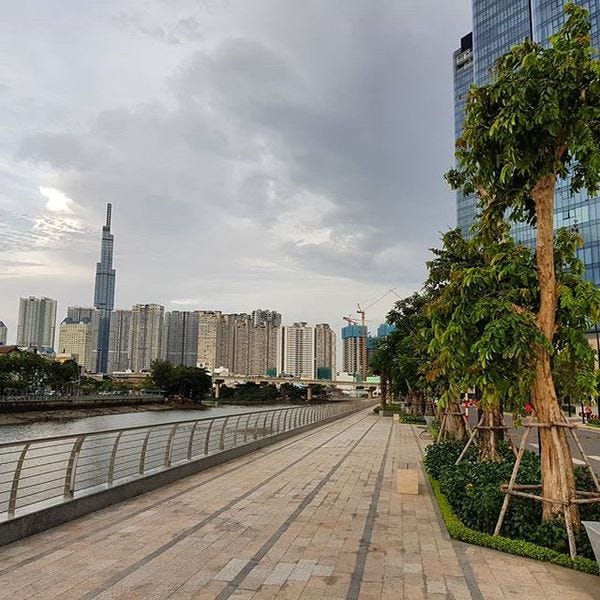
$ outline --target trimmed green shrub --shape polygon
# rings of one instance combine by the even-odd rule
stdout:
[[[405,414],[400,414],[399,419],[401,423],[410,424],[425,424],[425,420],[423,416],[419,415]]]
[[[461,442],[449,441],[428,446],[424,460],[425,468],[439,486],[440,491],[447,500],[457,518],[467,527],[481,533],[491,534],[494,530],[504,497],[500,485],[508,483],[513,469],[515,458],[507,444],[501,445],[500,452],[503,458],[501,462],[477,461],[477,448],[473,445],[459,464],[455,464],[463,446]],[[563,521],[542,522],[542,503],[534,500],[512,497],[501,531],[507,538],[530,542],[561,553],[568,552],[568,539]],[[517,479],[518,484],[539,485],[541,480],[540,459],[534,452],[525,451]],[[595,486],[588,470],[582,466],[574,469],[578,490],[593,491]],[[576,537],[578,553],[583,557],[595,558],[586,533],[583,527]],[[580,505],[580,512],[583,520],[600,521],[600,504]]]
[[[522,540],[516,540],[501,536],[493,536],[487,533],[480,532],[465,526],[453,511],[450,504],[440,489],[440,484],[430,475],[429,480],[439,507],[442,517],[450,535],[453,539],[494,549],[515,555],[548,562],[598,576],[600,572],[598,564],[595,560],[579,556],[573,560],[566,554]]]

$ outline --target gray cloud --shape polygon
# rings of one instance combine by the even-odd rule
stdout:
[[[94,26],[110,43],[111,52],[122,43],[121,72],[134,72],[146,92],[143,98],[122,78],[107,76],[97,102],[92,74],[106,64],[101,53],[88,50],[86,75],[77,79],[82,111],[61,118],[46,127],[14,124],[11,145],[0,151],[18,170],[18,177],[5,174],[8,185],[17,189],[28,217],[14,214],[13,200],[0,200],[6,212],[4,247],[10,249],[22,237],[33,248],[36,239],[49,239],[47,261],[62,265],[56,287],[50,278],[43,283],[65,303],[77,300],[64,296],[89,297],[104,203],[113,201],[119,305],[140,301],[183,302],[235,310],[251,309],[254,304],[279,308],[290,319],[337,322],[340,315],[394,285],[410,293],[423,279],[427,248],[437,243],[438,232],[454,224],[454,202],[440,176],[452,161],[452,99],[450,55],[469,23],[468,2],[365,0],[286,2],[271,0],[219,3],[154,0],[138,10],[133,3],[106,2]],[[75,202],[72,218],[44,215],[43,201],[35,196],[40,185],[60,189]],[[0,311],[14,315],[17,294],[30,294],[22,278],[11,289],[16,299],[0,300]],[[25,71],[45,68],[40,57],[19,61]],[[66,283],[67,264],[73,264],[74,276]],[[58,34],[51,29],[43,33],[51,40]],[[107,99],[113,89],[116,95],[112,107]],[[20,93],[11,80],[13,100]],[[68,61],[61,77],[70,78]],[[87,260],[90,278],[83,276]]]

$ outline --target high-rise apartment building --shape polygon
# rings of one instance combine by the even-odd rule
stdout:
[[[279,328],[278,341],[278,374],[283,375],[289,375],[300,378],[311,379],[315,379],[315,329],[304,322],[298,322],[290,326],[283,326]]]
[[[469,86],[473,83],[480,85],[489,82],[494,61],[526,37],[547,46],[549,37],[561,27],[565,19],[563,10],[564,0],[472,0],[473,32],[462,38],[460,47],[454,54],[454,80],[455,126],[456,137],[460,137],[464,118],[464,103]],[[576,227],[584,239],[584,247],[577,252],[585,266],[587,279],[600,286],[600,198],[589,198],[585,192],[570,194],[568,179],[558,183],[555,198],[555,228]],[[476,219],[475,198],[457,195],[457,224],[465,234]],[[600,0],[586,0],[580,3],[589,10],[592,30],[592,42],[595,47],[600,46]],[[513,235],[520,242],[532,245],[535,239],[535,229],[523,223],[513,225]]]
[[[107,373],[109,347],[111,311],[114,307],[114,300],[116,272],[112,265],[113,259],[114,236],[111,232],[111,219],[112,205],[107,203],[106,222],[102,229],[100,262],[97,263],[94,293],[94,305],[98,311],[97,359],[96,371],[103,373]]]
[[[162,358],[164,326],[164,307],[156,304],[137,304],[132,307],[130,342],[130,367],[133,372],[149,371],[153,361]]]
[[[109,347],[107,369],[107,373],[124,372],[130,369],[130,345],[132,310],[114,310],[111,314],[110,326]]]
[[[257,309],[252,312],[252,321],[254,325],[264,325],[268,324],[273,327],[277,327],[281,326],[282,320],[281,314],[276,311],[270,310],[261,309]]]
[[[19,309],[17,333],[17,345],[41,348],[53,348],[55,338],[57,301],[46,297],[39,298],[31,296],[27,298],[21,298],[19,302]]]
[[[220,311],[199,311],[198,316],[198,338],[197,361],[198,366],[204,367],[212,372],[215,368],[222,365],[217,364],[217,342],[218,335],[221,325],[221,319],[222,315]]]
[[[165,359],[171,363],[184,365],[196,368],[198,360],[199,318],[199,312],[183,311],[173,311],[165,314]]]
[[[92,332],[92,350],[89,369],[87,365],[85,369],[89,372],[97,372],[97,355],[99,324],[99,311],[93,307],[72,306],[67,308],[67,318],[74,322],[79,322],[86,319],[90,321]]]
[[[86,371],[91,372],[95,365],[92,364],[93,352],[93,327],[91,319],[84,317],[80,320],[76,321],[68,317],[61,322],[59,329],[58,353],[74,355],[77,363],[80,367],[84,367]]]
[[[343,371],[353,375],[362,373],[363,339],[363,326],[349,324],[348,326],[343,327],[341,331],[342,343]],[[365,331],[365,337],[368,341],[367,331]]]
[[[327,323],[315,324],[315,374],[317,379],[324,379],[331,380],[335,378],[336,368],[336,337],[335,333]]]
[[[7,331],[8,331],[6,326],[1,320],[0,323],[0,346],[2,345],[6,345],[7,343]]]

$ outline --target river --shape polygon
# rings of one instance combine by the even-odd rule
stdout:
[[[204,411],[186,410],[173,410],[145,411],[70,419],[45,420],[34,422],[4,425],[0,425],[0,442],[9,442],[35,438],[41,438],[64,435],[95,432],[116,429],[123,427],[153,425],[176,421],[192,421],[200,419],[208,419],[218,416],[267,410],[290,405],[248,406],[228,406],[211,407]]]

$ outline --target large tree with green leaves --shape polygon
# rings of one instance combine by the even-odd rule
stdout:
[[[484,234],[506,217],[527,221],[537,226],[536,254],[540,302],[535,321],[544,339],[535,345],[535,373],[532,398],[537,419],[543,423],[563,423],[564,419],[558,401],[551,368],[551,350],[555,332],[557,308],[562,291],[557,284],[554,259],[553,240],[554,196],[557,180],[569,178],[573,193],[583,189],[594,195],[598,190],[600,179],[600,67],[591,44],[589,19],[585,10],[570,3],[564,7],[568,18],[561,30],[551,38],[548,48],[527,39],[498,60],[489,85],[471,88],[467,100],[463,135],[457,142],[457,167],[448,173],[448,180],[454,188],[477,195],[481,211],[481,227]],[[552,500],[544,502],[543,517],[549,520],[562,511],[563,504],[568,503],[566,518],[577,527],[579,523],[577,506],[570,503],[576,494],[571,455],[564,427],[542,428],[542,497]]]

